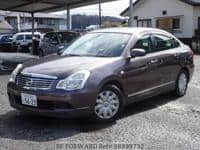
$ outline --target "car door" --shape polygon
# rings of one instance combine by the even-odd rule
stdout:
[[[154,47],[152,50],[152,55],[157,57],[160,61],[160,67],[159,74],[161,81],[160,86],[164,88],[169,88],[175,84],[175,78],[177,78],[173,76],[179,74],[177,73],[179,66],[178,62],[176,58],[177,46],[174,41],[173,37],[167,35],[159,34],[153,34],[152,39],[153,37],[153,43]]]
[[[157,57],[156,55],[151,55],[151,53],[153,46],[151,35],[145,35],[137,41],[133,48],[134,49],[143,49],[146,51],[146,55],[141,57],[133,58],[128,61],[125,68],[126,88],[128,92],[128,97],[130,98],[137,97],[141,97],[139,96],[145,97],[150,95],[153,94],[153,89],[157,87],[161,82],[161,80],[159,74],[160,68],[159,70],[160,61]]]
[[[57,36],[55,33],[47,33],[44,37],[43,42],[44,40],[44,42],[41,47],[41,48],[47,56],[48,53],[49,54],[55,53],[57,49],[57,46],[59,43]]]
[[[50,51],[49,50],[50,54],[55,53],[57,53],[59,44],[60,44],[57,34],[58,33],[52,33],[52,35],[50,37],[50,46],[49,44],[50,48],[49,47]]]
[[[18,35],[16,38],[16,45],[21,45],[19,46],[23,45],[25,39],[24,35]]]

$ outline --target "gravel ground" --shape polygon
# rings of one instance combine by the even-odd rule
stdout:
[[[174,149],[183,150],[199,150],[200,148],[200,84],[200,56],[195,56],[195,63],[196,67],[194,76],[189,86],[188,92],[186,96],[182,98],[176,99],[171,95],[166,94],[161,96],[146,100],[146,101],[134,104],[128,107],[123,114],[121,118],[114,123],[101,125],[87,120],[67,120],[24,115],[13,109],[9,105],[6,93],[6,86],[9,76],[0,76],[0,150],[54,150],[58,143],[95,143],[93,144],[105,143],[109,144],[113,143],[117,143],[140,144],[141,148],[149,150],[176,150]],[[135,149],[139,149],[137,146]]]

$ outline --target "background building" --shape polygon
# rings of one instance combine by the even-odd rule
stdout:
[[[196,43],[193,41],[198,41],[198,45],[200,46],[200,1],[198,0],[145,0],[137,0],[133,5],[133,10],[132,15],[134,20],[132,25],[134,26],[143,27],[151,27],[163,29],[168,31],[172,33],[177,37],[184,41],[187,44],[192,45],[192,43]],[[124,16],[128,16],[129,14],[129,8],[128,8],[122,12],[121,15]]]
[[[12,33],[13,31],[13,27],[9,24],[8,23],[8,22],[4,20],[4,15],[1,15],[1,12],[0,15],[0,34],[8,33]]]
[[[35,29],[38,31],[43,32],[52,31],[65,30],[67,29],[66,22],[66,17],[63,15],[48,14],[42,13],[36,13],[35,16]],[[31,25],[32,17],[31,19],[31,14],[27,13],[10,12],[4,11],[0,11],[0,19],[8,22],[13,28],[13,32],[24,31],[30,31],[32,26]]]

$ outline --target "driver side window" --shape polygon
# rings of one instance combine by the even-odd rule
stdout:
[[[145,53],[149,53],[150,52],[152,47],[152,43],[151,36],[149,35],[147,36],[145,36],[138,40],[134,46],[133,49],[143,49],[147,52]]]

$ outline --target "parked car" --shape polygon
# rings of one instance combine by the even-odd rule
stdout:
[[[0,51],[9,52],[12,50],[12,35],[10,34],[2,34],[4,35],[0,35]]]
[[[32,46],[32,32],[19,32],[21,33],[16,33],[13,37],[12,48],[17,51],[31,52],[30,51],[30,50]],[[39,39],[41,38],[41,34],[39,32],[35,32],[34,35],[35,37]]]
[[[44,36],[40,43],[39,50],[39,55],[41,56],[45,56],[51,54],[56,53],[60,54],[65,47],[67,46],[74,40],[81,35],[79,34],[81,33],[69,31],[67,32],[50,32],[44,35]]]
[[[105,122],[110,121],[114,121],[128,104],[167,92],[172,92],[179,96],[184,96],[187,90],[188,84],[193,74],[194,69],[193,58],[193,53],[191,49],[180,41],[170,33],[158,29],[144,28],[113,28],[109,29],[99,30],[87,34],[81,37],[67,47],[61,56],[53,55],[34,61],[27,62],[18,66],[12,74],[10,81],[7,89],[11,106],[21,111],[35,113],[41,115],[72,117],[87,115],[92,116],[99,121]]]

